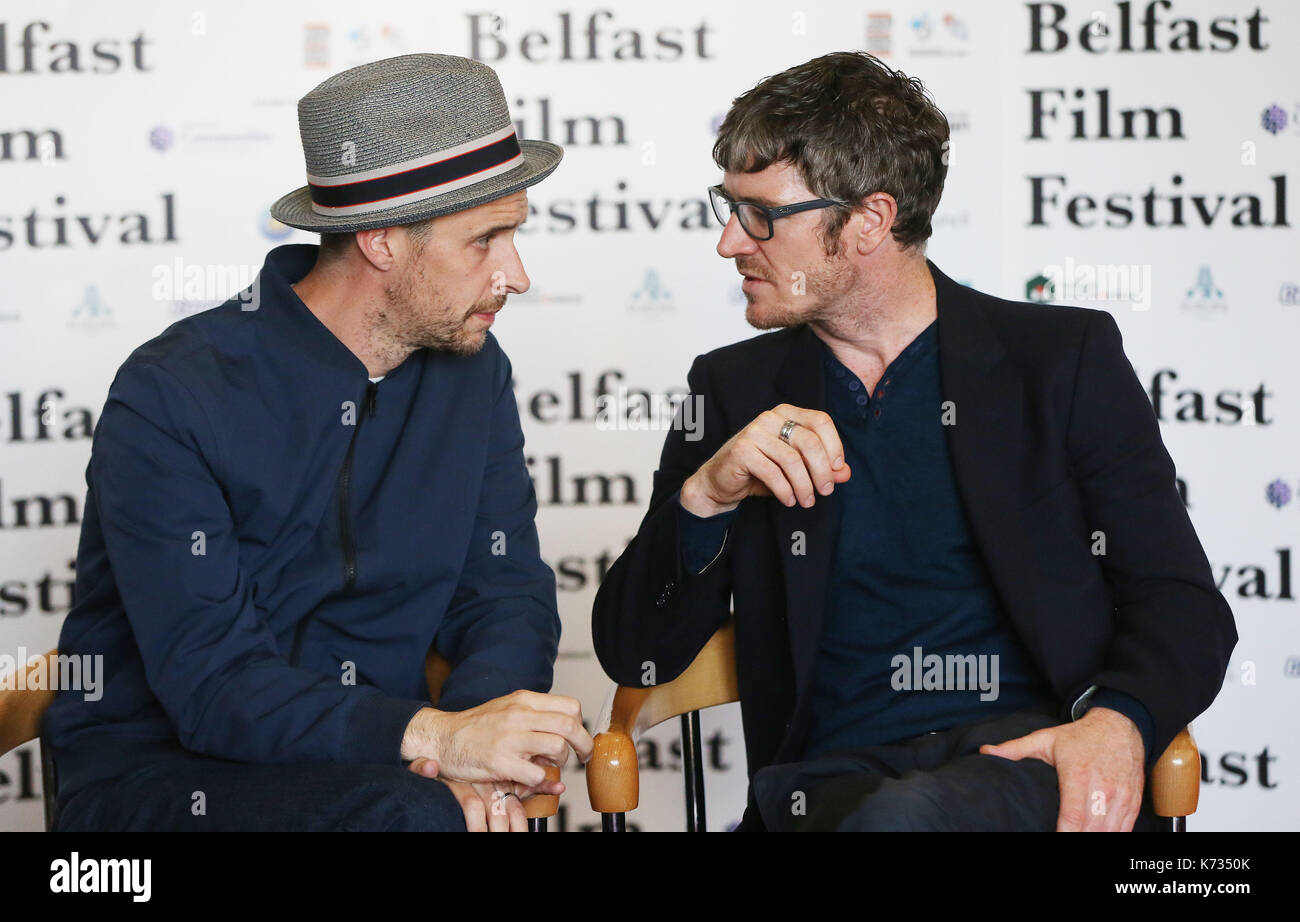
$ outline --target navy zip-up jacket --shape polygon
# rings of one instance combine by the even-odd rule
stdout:
[[[432,644],[453,663],[438,708],[458,711],[519,689],[549,692],[560,630],[553,572],[539,557],[534,490],[526,466],[509,361],[493,336],[470,358],[420,348],[376,385],[360,360],[315,317],[290,287],[313,266],[317,247],[296,245],[274,248],[259,275],[252,304],[237,299],[179,321],[132,353],[116,374],[94,435],[77,563],[75,602],[61,630],[60,653],[103,656],[103,697],[90,702],[78,691],[60,690],[48,713],[43,732],[55,755],[63,792],[146,763],[152,753],[183,747],[196,753],[245,762],[337,761],[400,764],[400,740],[409,721],[428,700],[423,660]]]

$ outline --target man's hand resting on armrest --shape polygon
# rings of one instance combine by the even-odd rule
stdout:
[[[461,712],[443,712],[431,707],[420,710],[408,724],[401,746],[401,759],[411,761],[411,771],[448,783],[464,811],[468,830],[521,831],[527,828],[521,801],[536,794],[559,795],[566,789],[562,782],[545,780],[546,763],[564,767],[571,748],[584,763],[591,757],[593,742],[582,723],[580,702],[571,697],[520,690]]]

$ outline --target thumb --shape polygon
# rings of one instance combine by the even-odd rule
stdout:
[[[980,747],[979,753],[992,755],[1015,761],[1028,757],[1041,759],[1049,764],[1053,764],[1050,749],[1050,738],[1037,732],[998,744],[986,744]]]
[[[410,762],[409,769],[413,772],[426,778],[437,778],[438,776],[440,767],[437,761],[426,757],[420,757]]]

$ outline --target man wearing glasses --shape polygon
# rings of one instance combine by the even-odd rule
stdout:
[[[1238,636],[1175,486],[1174,467],[1110,313],[1008,302],[955,284],[924,256],[946,174],[948,124],[920,85],[864,53],[835,53],[769,78],[735,101],[720,130],[713,154],[725,176],[709,193],[723,231],[716,250],[742,274],[749,324],[773,332],[700,356],[687,376],[692,394],[703,396],[703,437],[693,442],[673,430],[664,445],[648,515],[599,590],[593,613],[594,648],[608,675],[622,684],[639,684],[649,662],[661,683],[676,677],[734,611],[738,675],[751,785],[744,829],[963,830],[1121,830],[1154,828],[1144,775],[1177,732],[1214,700]]]

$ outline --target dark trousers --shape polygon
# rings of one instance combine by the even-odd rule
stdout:
[[[228,761],[187,753],[153,761],[116,779],[93,782],[59,797],[56,830],[69,831],[465,831],[464,815],[449,788],[441,781],[420,777],[401,766],[378,764],[312,763],[251,764]]]
[[[977,752],[982,745],[1001,743],[1059,723],[1053,712],[1033,708],[891,743],[829,753],[803,762],[775,764],[760,769],[753,777],[753,796],[766,828],[777,831],[1052,831],[1056,828],[1059,809],[1059,789],[1055,767],[1033,757],[1014,761]],[[1152,810],[1148,786],[1144,785],[1143,804],[1133,831],[1155,831],[1159,824]]]

